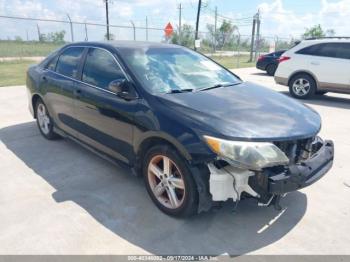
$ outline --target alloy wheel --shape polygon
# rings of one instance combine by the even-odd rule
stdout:
[[[147,171],[148,179],[149,184],[152,191],[157,200],[164,206],[170,209],[175,209],[179,208],[182,204],[185,198],[185,183],[182,175],[179,169],[175,164],[169,157],[162,155],[156,155],[149,162]]]
[[[303,78],[299,78],[294,81],[292,88],[295,95],[300,96],[304,96],[308,94],[310,90],[310,82],[307,80]]]
[[[51,122],[49,116],[47,112],[47,110],[44,104],[40,103],[39,104],[37,108],[37,117],[39,125],[39,126],[42,132],[46,135],[48,135],[50,132],[50,128]]]

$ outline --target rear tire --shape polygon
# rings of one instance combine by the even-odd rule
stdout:
[[[273,64],[271,64],[267,66],[266,71],[269,76],[274,76],[277,69],[277,65]]]
[[[143,176],[148,193],[157,207],[167,215],[178,217],[185,217],[193,215],[197,213],[198,205],[198,193],[196,184],[193,178],[188,164],[184,158],[179,155],[177,151],[170,146],[163,144],[165,145],[157,145],[148,150],[144,158],[143,165]]]
[[[289,82],[289,89],[290,93],[294,98],[301,99],[306,99],[310,98],[315,94],[317,86],[315,81],[310,75],[302,73],[295,75]]]
[[[53,120],[50,116],[46,106],[42,100],[38,99],[35,106],[35,114],[37,122],[38,127],[40,132],[46,139],[50,140],[54,140],[60,138],[60,136],[53,131],[53,128],[54,124]]]

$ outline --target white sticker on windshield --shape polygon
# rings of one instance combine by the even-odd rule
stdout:
[[[212,71],[216,71],[221,69],[220,67],[213,62],[205,60],[203,60],[199,62],[208,69]]]

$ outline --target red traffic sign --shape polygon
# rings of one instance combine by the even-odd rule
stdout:
[[[168,37],[172,35],[173,33],[173,27],[170,22],[166,25],[166,26],[164,30],[165,31],[165,35]]]

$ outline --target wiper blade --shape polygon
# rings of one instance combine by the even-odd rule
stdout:
[[[189,92],[193,92],[193,89],[176,89],[172,90],[166,93],[169,94],[180,93]]]
[[[209,87],[202,88],[197,90],[198,91],[203,91],[217,88],[224,87],[233,86],[241,83],[239,81],[238,83],[234,83],[222,84],[217,84],[213,86]]]

